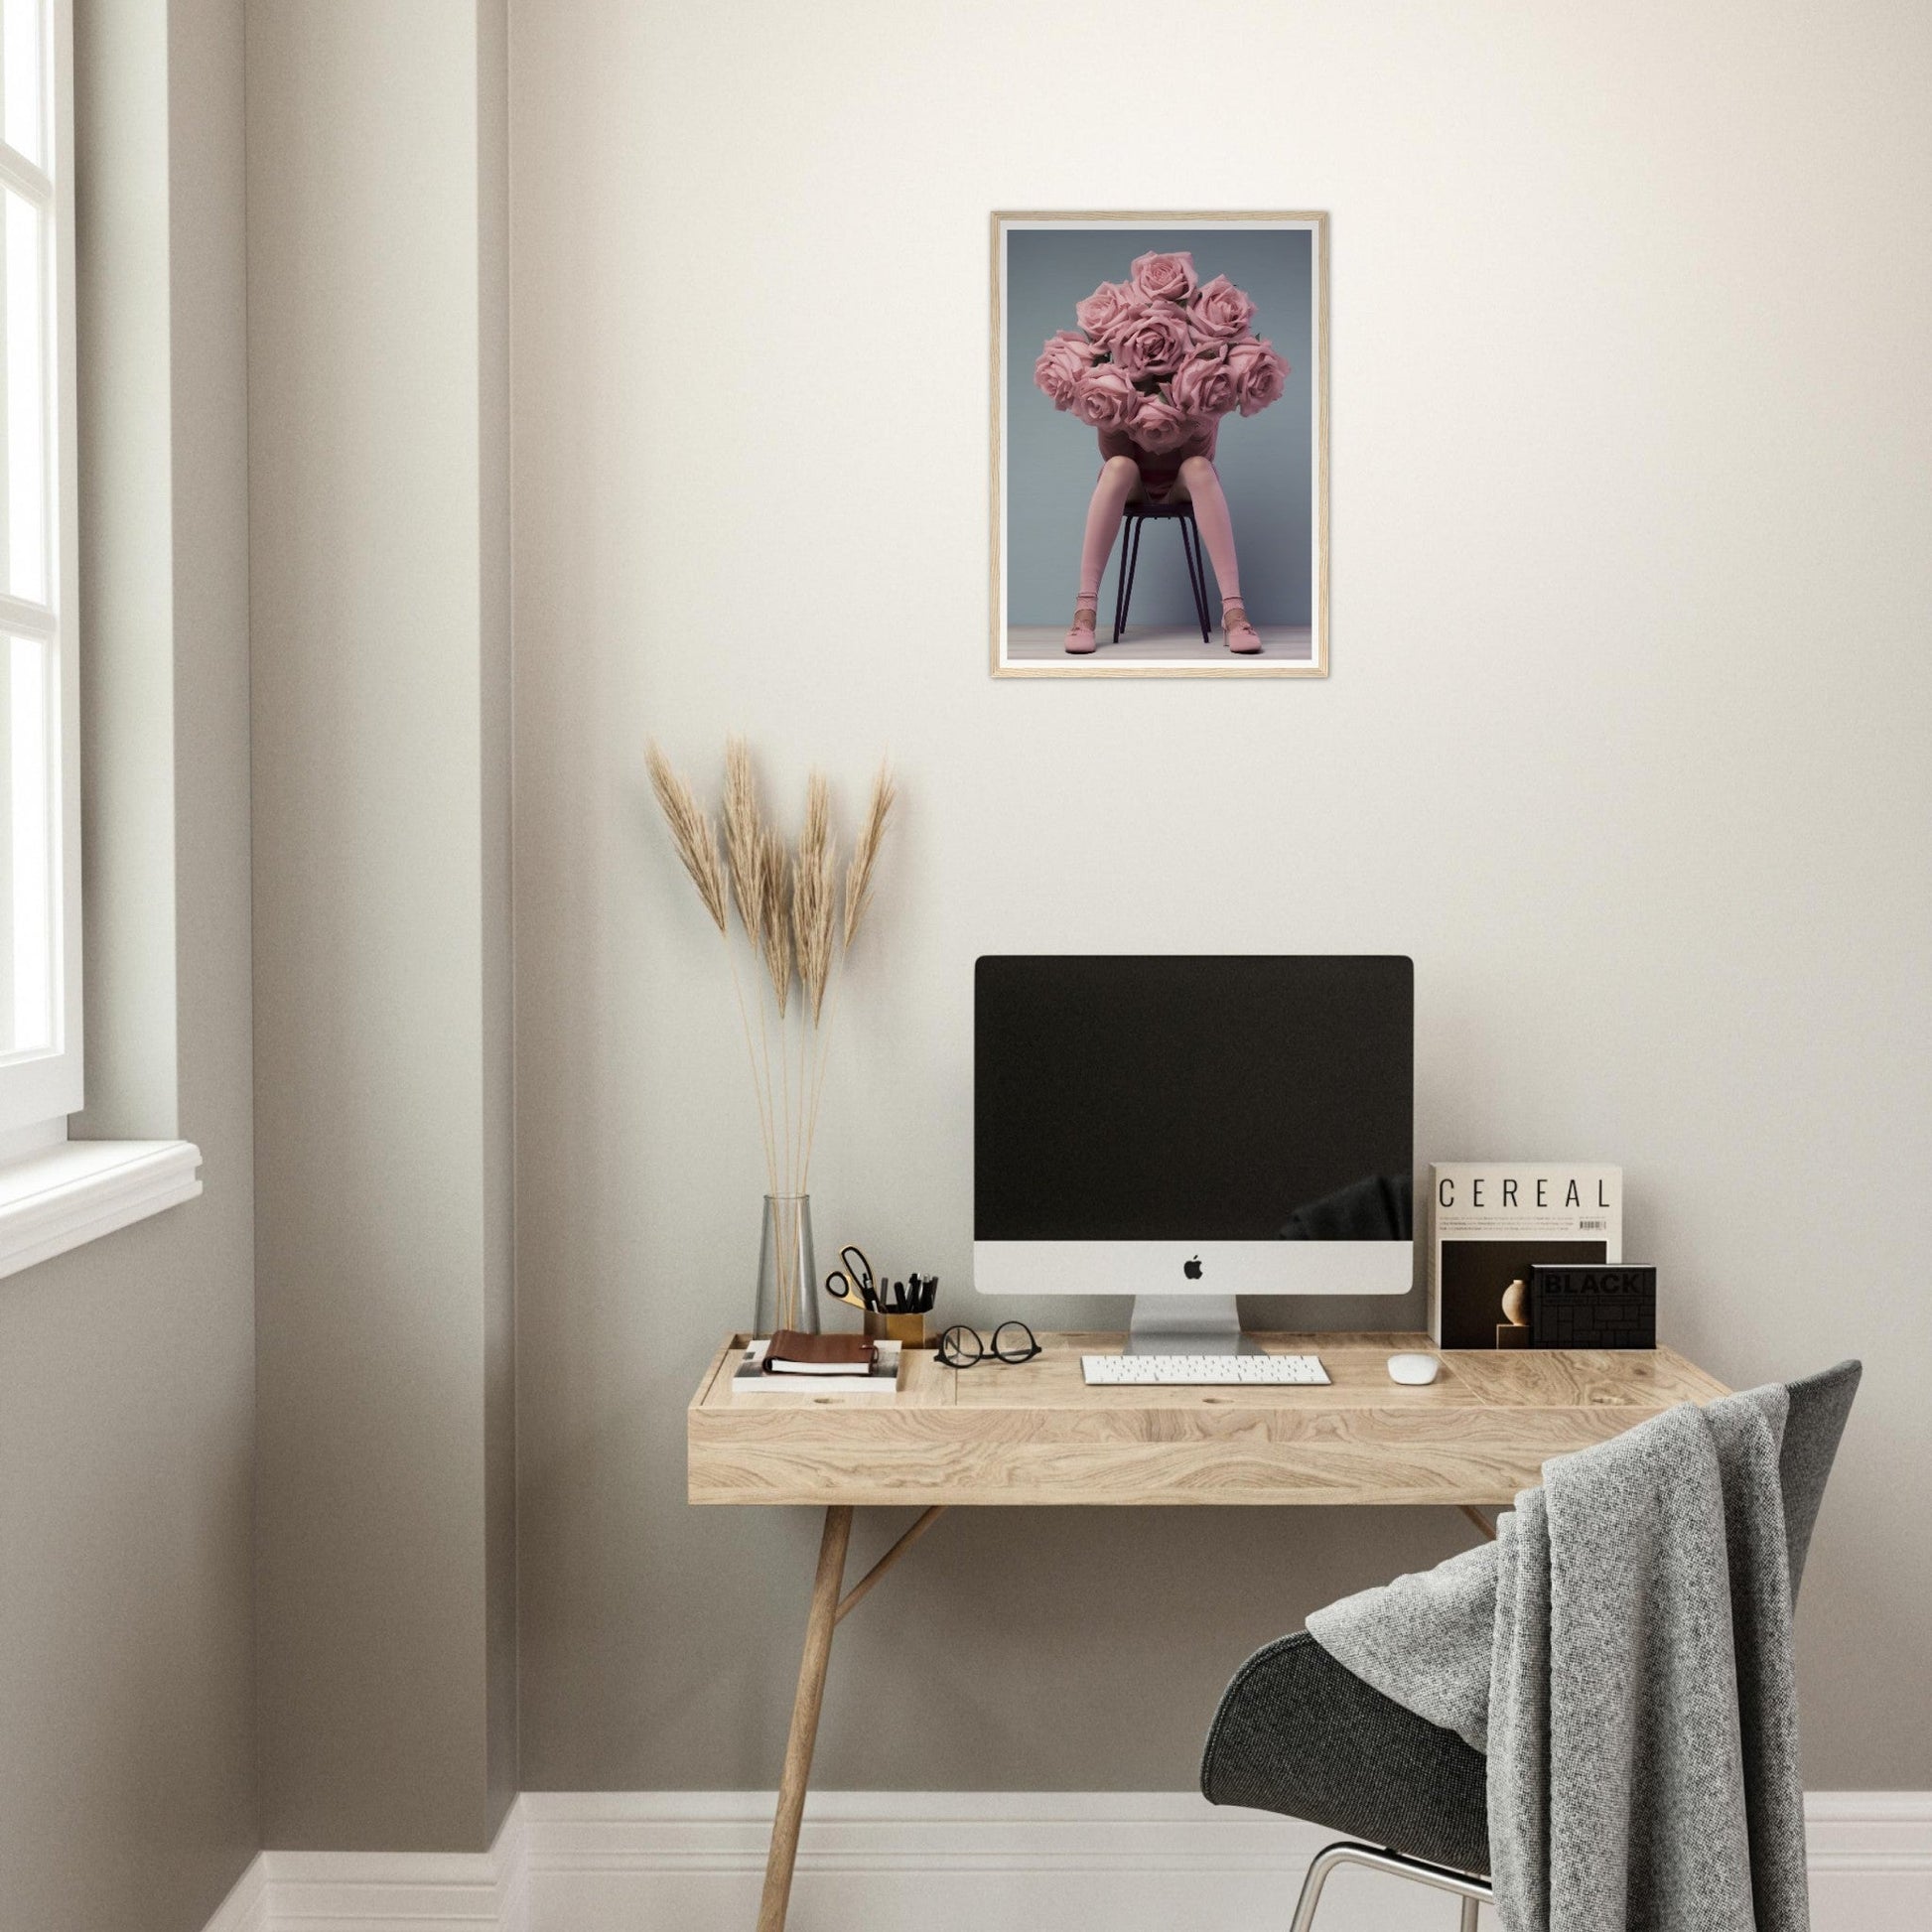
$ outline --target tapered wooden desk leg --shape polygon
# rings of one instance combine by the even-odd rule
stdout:
[[[851,1506],[832,1506],[827,1509],[769,1850],[757,1932],[783,1932],[801,1822],[853,1517]]]

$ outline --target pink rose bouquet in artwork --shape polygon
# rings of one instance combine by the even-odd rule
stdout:
[[[1290,366],[1269,342],[1254,335],[1255,303],[1223,274],[1201,284],[1190,252],[1146,253],[1134,260],[1125,283],[1104,283],[1074,308],[1078,330],[1058,332],[1045,344],[1035,367],[1035,382],[1055,406],[1102,432],[1124,433],[1153,455],[1170,452],[1201,438],[1225,414],[1255,415],[1284,395]]]

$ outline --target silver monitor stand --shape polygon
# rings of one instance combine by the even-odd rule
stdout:
[[[1252,1354],[1262,1352],[1257,1344],[1242,1333],[1236,1298],[1232,1295],[1141,1295],[1135,1296],[1124,1353],[1136,1354]]]

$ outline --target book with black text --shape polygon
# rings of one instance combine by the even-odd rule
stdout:
[[[1463,1162],[1431,1165],[1429,1295],[1431,1334],[1439,1349],[1520,1347],[1530,1344],[1528,1284],[1531,1265],[1621,1261],[1621,1168],[1599,1164]]]

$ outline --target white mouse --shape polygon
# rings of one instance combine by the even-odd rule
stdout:
[[[1387,1371],[1393,1381],[1406,1385],[1427,1385],[1437,1380],[1441,1367],[1440,1359],[1434,1355],[1423,1353],[1398,1353],[1388,1357]]]

